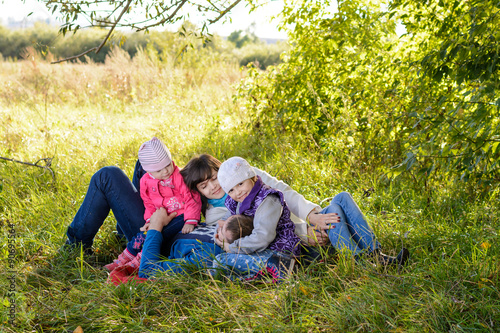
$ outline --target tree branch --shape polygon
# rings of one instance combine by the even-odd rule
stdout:
[[[132,0],[128,0],[124,8],[114,23],[106,37],[104,39],[98,47],[95,47],[84,52],[79,55],[70,57],[60,60],[52,62],[51,64],[54,64],[74,59],[78,58],[95,50],[95,53],[98,53],[102,48],[110,37],[116,26],[130,6]]]
[[[213,20],[208,20],[209,24],[212,24],[216,22],[222,18],[225,15],[233,8],[239,3],[242,1],[240,0],[236,0],[233,4],[226,8],[218,17]]]
[[[117,19],[114,24],[111,28],[108,34],[103,41],[96,51],[97,54],[102,48],[108,39],[118,23],[121,19],[124,14],[128,9],[129,8],[132,1],[133,0],[128,0],[127,3]]]
[[[78,55],[70,57],[55,61],[51,62],[51,64],[54,64],[71,60],[79,58],[93,51],[98,49],[98,47],[94,47],[94,48],[88,50]]]
[[[205,21],[200,35],[204,35],[206,26],[217,22],[243,0],[206,0],[205,4],[201,3],[197,3],[191,0],[172,0],[167,4],[159,0],[153,2],[140,0],[75,0],[71,2],[59,0],[39,0],[45,2],[48,9],[54,11],[58,9],[61,14],[66,17],[66,24],[59,29],[63,34],[68,31],[76,31],[80,29],[80,25],[73,23],[80,14],[86,17],[90,23],[90,27],[99,26],[97,27],[109,29],[108,33],[99,45],[91,48],[77,55],[51,62],[54,64],[77,59],[91,52],[99,53],[101,50],[110,39],[114,30],[120,27],[129,27],[137,32],[147,30],[152,27],[163,26],[181,19],[186,16],[179,11],[188,4],[203,12],[210,12],[211,15],[203,14]],[[135,9],[146,9],[146,15],[145,19],[128,21],[127,17],[133,14],[129,12],[131,7]],[[96,4],[100,3],[107,4],[114,7],[108,9],[97,9]],[[112,15],[121,9],[121,12],[113,22]],[[156,15],[149,15],[149,10],[153,10],[156,7]],[[100,12],[105,12],[102,17],[97,15]],[[88,9],[82,9],[85,5]],[[212,20],[209,18],[215,16]],[[173,10],[170,15],[168,13]]]
[[[155,26],[161,25],[170,20],[171,20],[184,5],[187,1],[188,0],[183,0],[174,11],[171,15],[154,24],[153,24],[137,29],[136,32],[148,29]]]
[[[25,162],[4,157],[0,157],[0,159],[18,163],[41,168],[48,170],[51,174],[53,179],[53,184],[55,181],[55,174],[51,168],[52,158],[43,158],[36,161],[35,163]],[[42,161],[46,162],[45,163],[45,165],[40,165],[38,164]]]

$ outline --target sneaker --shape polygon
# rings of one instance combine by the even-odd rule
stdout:
[[[135,258],[131,260],[127,265],[133,268],[133,269],[138,271],[139,269],[142,255],[142,251],[138,253]]]
[[[402,266],[406,263],[409,258],[410,254],[409,250],[405,248],[402,248],[402,249],[398,254],[396,257],[391,256],[381,253],[383,252],[378,252],[378,256],[377,258],[380,263],[385,266],[389,266],[396,265]]]
[[[292,274],[293,268],[295,264],[295,259],[291,257],[283,255],[273,254],[268,260],[266,266],[267,271],[272,277],[272,282],[277,283],[287,278]]]

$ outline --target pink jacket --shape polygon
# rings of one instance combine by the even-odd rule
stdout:
[[[176,210],[177,215],[184,214],[184,222],[190,224],[197,224],[200,220],[201,209],[202,205],[199,193],[195,191],[190,191],[184,182],[178,168],[174,163],[174,170],[172,174],[168,179],[164,180],[155,179],[148,173],[144,174],[140,181],[140,194],[145,206],[145,211],[144,218],[148,223],[152,214],[158,209],[163,207],[167,210],[169,214]]]

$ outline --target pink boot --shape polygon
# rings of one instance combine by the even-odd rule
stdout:
[[[135,259],[135,258],[126,248],[119,256],[116,260],[109,264],[104,266],[104,268],[110,272],[114,270],[117,267],[125,264]]]
[[[139,270],[141,258],[142,256],[142,251],[138,253],[136,257],[126,265],[132,268],[134,272],[137,272]]]

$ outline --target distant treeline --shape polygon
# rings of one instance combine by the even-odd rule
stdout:
[[[283,42],[275,44],[266,44],[251,33],[240,31],[233,32],[227,39],[214,35],[208,43],[203,43],[201,39],[195,37],[189,32],[195,32],[195,27],[188,23],[183,26],[182,32],[158,31],[128,33],[118,32],[107,42],[99,53],[91,52],[84,57],[80,58],[80,61],[104,62],[109,52],[117,46],[123,49],[133,58],[138,49],[146,49],[157,53],[160,59],[167,61],[181,59],[190,51],[197,53],[217,55],[221,61],[238,62],[242,67],[252,63],[257,67],[263,69],[280,62],[280,54],[287,49],[287,44]],[[34,27],[20,30],[12,30],[0,25],[0,58],[16,60],[26,58],[30,50],[36,51],[41,57],[50,61],[69,57],[77,55],[100,44],[108,31],[103,29],[96,29],[80,30],[76,34],[68,33],[64,36],[60,34],[57,27],[48,25],[44,23],[36,23]]]

